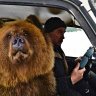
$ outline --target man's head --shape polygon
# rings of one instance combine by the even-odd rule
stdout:
[[[62,41],[63,42],[65,30],[66,30],[66,25],[60,18],[56,17],[53,17],[49,19],[46,21],[44,28],[44,31],[50,35],[52,42],[54,45],[61,45]]]

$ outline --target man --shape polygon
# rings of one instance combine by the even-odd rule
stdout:
[[[57,86],[57,94],[59,94],[59,96],[82,96],[78,94],[80,93],[75,92],[75,90],[73,90],[73,85],[75,84],[83,78],[83,75],[85,71],[85,68],[81,69],[79,69],[80,63],[79,65],[79,61],[76,66],[73,70],[70,76],[67,75],[68,70],[68,66],[66,61],[65,59],[65,55],[61,48],[61,44],[62,44],[64,38],[64,34],[66,30],[66,26],[65,24],[60,18],[56,17],[51,17],[53,18],[48,19],[45,24],[44,28],[44,32],[49,34],[50,37],[52,41],[55,53],[55,62],[54,73],[56,78]]]

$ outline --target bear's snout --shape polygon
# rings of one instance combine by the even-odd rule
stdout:
[[[12,39],[12,45],[13,49],[18,50],[22,50],[24,46],[25,42],[24,37],[18,36]]]

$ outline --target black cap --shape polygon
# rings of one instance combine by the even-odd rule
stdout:
[[[58,17],[52,17],[46,21],[44,27],[44,31],[47,33],[51,32],[55,29],[60,28],[58,27],[62,27],[66,28],[66,24]]]

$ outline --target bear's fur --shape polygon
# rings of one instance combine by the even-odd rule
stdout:
[[[0,96],[56,96],[55,93],[55,79],[52,70],[54,66],[54,54],[51,42],[49,37],[43,34],[43,32],[33,24],[26,22],[28,21],[17,20],[19,21],[15,21],[8,23],[6,23],[0,30]]]

